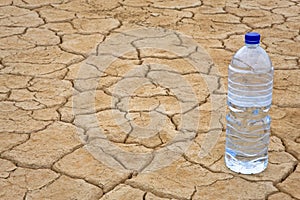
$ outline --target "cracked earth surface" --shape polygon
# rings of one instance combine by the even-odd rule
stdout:
[[[300,2],[296,0],[227,0],[204,0],[170,0],[166,1],[118,0],[105,1],[89,0],[0,0],[0,173],[0,199],[6,200],[31,199],[129,200],[136,199],[154,200],[243,199],[262,199],[279,200],[300,199],[300,106]],[[270,56],[275,68],[273,103],[271,111],[272,123],[269,153],[269,166],[263,173],[256,175],[242,175],[231,172],[224,165],[224,147],[225,131],[224,117],[220,111],[225,104],[226,94],[219,89],[227,85],[227,67],[235,51],[243,45],[243,34],[249,31],[256,31],[262,33],[262,45]],[[138,44],[133,44],[131,52],[116,59],[106,70],[101,72],[101,81],[97,84],[95,96],[95,110],[89,110],[89,105],[77,103],[79,115],[75,116],[72,109],[74,95],[81,95],[86,85],[75,84],[79,68],[92,52],[97,54],[97,46],[121,32],[145,27],[159,27],[180,32],[193,38],[211,57],[213,64],[202,70],[201,75],[210,77],[216,86],[211,94],[197,71],[185,61],[184,56],[173,55],[167,52],[139,49]],[[183,128],[191,128],[188,123],[181,122],[181,117],[194,110],[200,113],[199,125],[192,135],[190,147],[172,163],[156,170],[143,172],[153,163],[154,157],[144,163],[140,170],[134,170],[128,165],[122,164],[123,170],[118,170],[96,159],[86,148],[78,131],[91,138],[94,134],[93,129],[83,125],[79,127],[77,122],[82,118],[89,119],[89,114],[95,114],[98,120],[97,125],[103,129],[106,136],[113,144],[129,152],[152,153],[156,150],[161,149]],[[191,85],[198,101],[187,111],[182,111],[179,104],[185,101],[177,97],[173,92],[176,88],[164,87],[156,82],[177,75],[182,77]],[[125,98],[113,92],[117,82],[135,78],[146,78],[150,80],[149,84],[143,85],[129,95],[129,109],[124,111]],[[163,117],[165,123],[162,129],[148,138],[133,137],[133,133],[138,131],[131,124],[135,123],[142,127],[150,123],[151,115]],[[200,158],[198,154],[204,145],[203,141],[205,137],[214,135],[215,131],[222,131],[215,144],[205,157]],[[213,94],[220,104],[212,110],[211,103]],[[220,120],[214,125],[209,124],[210,116],[215,116]],[[115,117],[114,113],[121,114],[121,125],[115,123]],[[133,77],[126,73],[133,68],[140,68]],[[150,63],[157,63],[169,66],[168,71]],[[91,78],[84,80],[87,85],[95,80]],[[129,161],[135,164],[143,161],[134,159]],[[125,156],[121,158],[113,157],[117,163]],[[162,36],[164,40],[172,40],[168,37]],[[125,86],[136,85],[134,81]],[[102,151],[104,157],[110,153]],[[118,99],[113,105],[112,98]],[[94,122],[86,120],[87,124]]]

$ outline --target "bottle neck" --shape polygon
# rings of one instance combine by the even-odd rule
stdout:
[[[246,46],[250,48],[255,48],[259,46],[261,44],[257,43],[259,44],[249,44],[245,43],[245,47]]]

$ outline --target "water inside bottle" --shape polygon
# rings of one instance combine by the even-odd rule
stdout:
[[[229,109],[230,111],[226,118],[227,122],[226,137],[226,150],[225,157],[226,165],[232,170],[236,172],[240,172],[246,174],[253,174],[258,173],[262,171],[267,167],[268,159],[268,150],[270,131],[270,123],[271,121],[268,115],[268,111],[270,107],[250,108],[240,107],[233,105],[229,102]]]

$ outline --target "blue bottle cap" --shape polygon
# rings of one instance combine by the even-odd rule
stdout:
[[[245,43],[248,44],[259,44],[260,42],[260,34],[256,32],[249,32],[245,34]]]

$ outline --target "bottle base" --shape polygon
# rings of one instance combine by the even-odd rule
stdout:
[[[241,161],[231,157],[231,156],[226,154],[225,157],[225,161],[226,167],[233,171],[237,173],[246,174],[257,174],[263,171],[267,168],[268,162],[268,158],[265,158],[253,161]]]

